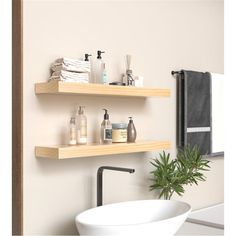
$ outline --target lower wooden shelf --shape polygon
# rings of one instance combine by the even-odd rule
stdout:
[[[49,147],[35,146],[35,154],[37,157],[41,157],[53,159],[63,159],[72,158],[87,157],[98,156],[131,153],[153,151],[161,150],[170,148],[170,142],[166,141],[138,141],[134,143],[122,143],[112,144],[108,145],[94,144],[75,146],[53,146]]]

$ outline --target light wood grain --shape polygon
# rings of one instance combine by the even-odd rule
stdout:
[[[46,83],[39,83],[35,84],[35,93],[38,94],[78,94],[91,95],[114,96],[118,96],[141,97],[170,97],[170,89],[148,88],[144,88],[128,86],[103,85],[101,84],[87,84],[67,82],[57,81],[51,81]]]
[[[105,145],[95,144],[75,146],[65,146],[45,147],[37,146],[35,149],[35,155],[38,157],[42,157],[54,159],[59,159],[76,158],[83,157],[100,156],[117,154],[132,153],[141,152],[154,151],[166,149],[170,149],[170,142],[166,141],[139,141],[134,143],[124,143]]]

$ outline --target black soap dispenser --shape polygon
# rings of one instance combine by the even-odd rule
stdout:
[[[129,117],[130,121],[129,119],[129,123],[127,129],[127,142],[131,142],[129,143],[135,142],[137,134],[136,129],[133,122],[132,117]]]

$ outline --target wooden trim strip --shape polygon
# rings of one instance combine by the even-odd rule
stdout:
[[[23,4],[23,0],[12,0],[12,235],[23,235],[23,109],[23,45],[23,10],[22,12]]]

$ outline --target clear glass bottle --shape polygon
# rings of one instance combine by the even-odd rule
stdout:
[[[76,117],[77,134],[77,144],[78,144],[82,145],[87,144],[87,119],[84,113],[84,106],[79,106],[79,108]]]
[[[75,117],[71,117],[70,121],[69,130],[69,145],[76,145],[76,124]]]
[[[84,61],[88,62],[90,66],[90,71],[88,73],[89,79],[89,83],[90,83],[94,82],[92,80],[92,64],[90,60],[89,62],[89,57],[93,56],[92,55],[87,53],[86,52]]]
[[[106,53],[103,51],[99,51],[101,50],[97,51],[97,58],[93,63],[93,77],[94,77],[93,79],[94,83],[98,83],[100,84],[102,83],[103,69],[102,64],[104,63],[102,59],[102,53]]]
[[[112,125],[109,119],[109,114],[107,113],[107,109],[102,109],[105,110],[104,119],[102,123],[101,124],[101,144],[112,144]]]

